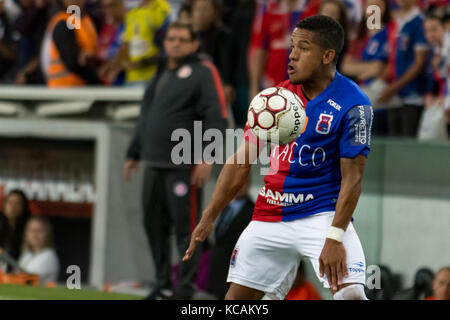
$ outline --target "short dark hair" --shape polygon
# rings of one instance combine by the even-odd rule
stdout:
[[[336,21],[332,18],[324,15],[316,15],[304,19],[297,23],[296,28],[302,29],[310,31],[314,33],[318,44],[324,49],[333,49],[335,52],[335,56],[333,61],[336,65],[340,53],[341,53],[344,43],[344,31],[342,26]]]
[[[194,30],[191,24],[187,23],[179,22],[180,21],[177,21],[170,23],[168,27],[167,26],[166,35],[167,35],[170,29],[186,29],[188,30],[190,34],[191,40],[197,40],[197,34]]]

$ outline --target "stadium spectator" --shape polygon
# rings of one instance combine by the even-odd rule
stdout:
[[[344,32],[344,46],[340,55],[338,59],[337,65],[337,69],[340,70],[341,68],[342,60],[348,48],[349,31],[348,26],[349,24],[347,14],[347,8],[345,4],[340,0],[326,0],[321,3],[320,11],[319,9],[319,14],[326,15],[334,19],[340,23],[343,28]]]
[[[191,10],[191,5],[187,3],[183,3],[179,10],[178,14],[178,18],[177,21],[188,24],[192,23]]]
[[[446,14],[443,18],[443,21],[446,32],[450,32],[450,13]]]
[[[139,6],[130,10],[126,15],[125,24],[124,44],[121,47],[117,56],[118,62],[126,71],[126,84],[133,86],[145,86],[154,75],[157,69],[157,62],[161,52],[162,42],[166,28],[169,22],[169,16],[171,12],[171,5],[165,0],[142,0]]]
[[[25,233],[23,243],[22,253],[19,260],[19,266],[28,273],[40,275],[40,285],[45,285],[49,282],[56,282],[59,271],[59,263],[57,255],[53,247],[53,233],[50,223],[47,219],[40,217],[33,217],[26,223]]]
[[[342,0],[346,8],[348,25],[347,26],[348,33],[347,38],[352,41],[356,35],[359,25],[365,14],[366,13],[362,11],[365,4],[367,7],[367,1],[361,0]]]
[[[119,49],[122,44],[122,40],[124,29],[124,23],[126,11],[122,0],[102,0],[102,5],[105,18],[105,23],[101,30],[99,38],[99,50],[98,55],[102,62],[102,66],[100,67],[99,74],[104,84],[121,85],[125,82],[125,75],[123,67],[114,59],[117,54]]]
[[[322,298],[315,288],[313,284],[306,280],[305,276],[304,263],[300,262],[296,277],[293,284],[291,289],[285,298],[285,300],[322,300]]]
[[[390,84],[380,93],[379,103],[387,103],[394,95],[398,94],[402,101],[402,106],[398,108],[393,108],[388,110],[388,127],[389,135],[394,136],[415,137],[417,133],[419,123],[423,109],[424,101],[425,85],[426,81],[424,72],[426,64],[428,49],[423,30],[423,24],[424,16],[418,7],[416,0],[398,0],[397,3],[399,7],[396,13],[395,20],[396,24],[388,36],[389,46],[389,58],[388,67],[384,73],[383,78],[388,80]]]
[[[192,24],[195,32],[197,32],[199,41],[199,52],[205,53],[211,57],[213,62],[220,72],[221,76],[223,76],[226,65],[226,57],[228,53],[226,49],[229,33],[228,29],[222,26],[221,21],[221,9],[219,0],[194,0],[192,3]]]
[[[45,71],[47,86],[51,88],[72,87],[88,85],[99,84],[100,80],[95,70],[99,61],[96,54],[98,45],[97,33],[94,25],[91,19],[84,11],[84,6],[85,0],[64,0],[64,4],[65,8],[74,5],[79,6],[81,13],[81,17],[76,19],[64,9],[55,14],[50,21],[44,38],[43,59],[42,64]],[[74,25],[69,28],[66,22],[70,22]]]
[[[306,1],[300,0],[282,0],[279,2],[270,2],[267,6],[262,18],[261,31],[258,35],[258,38],[254,40],[257,48],[252,58],[250,70],[250,97],[252,98],[263,88],[274,86],[287,79],[287,68],[290,44],[290,34],[296,23],[300,20],[312,15],[317,14],[319,7],[321,1],[311,0]]]
[[[9,82],[13,76],[12,76],[11,72],[13,72],[11,67],[15,59],[16,51],[16,47],[15,43],[13,39],[12,32],[9,20],[5,10],[5,0],[0,0],[0,82]]]
[[[392,27],[390,7],[388,0],[367,0],[364,12],[364,16],[358,27],[356,36],[350,43],[349,48],[342,60],[341,72],[356,80],[363,89],[372,84],[374,80],[381,76],[383,71],[387,64],[388,60],[388,37],[387,39],[388,30]],[[386,135],[387,131],[387,109],[376,108],[374,111],[374,121],[372,130],[374,135]],[[373,4],[380,8],[381,24],[380,29],[375,28],[371,29],[367,28],[367,21],[369,13],[365,9]]]
[[[444,66],[446,57],[441,55],[443,49],[445,32],[443,23],[437,16],[431,15],[427,15],[424,23],[425,37],[432,47],[432,55],[433,53],[432,61],[434,88],[433,92],[425,96],[425,107],[428,108],[434,106],[444,107],[446,73],[443,67]]]
[[[40,47],[43,40],[46,28],[51,16],[51,4],[49,0],[19,0],[22,11],[14,24],[14,28],[19,32],[20,36],[18,43],[17,65],[18,69],[15,79],[15,84],[41,84],[45,83],[40,67],[39,62]]]
[[[186,146],[189,150],[183,149],[183,161],[173,157],[182,157],[179,153],[173,154],[178,143],[171,139],[172,134],[177,128],[189,133],[189,139],[194,136],[194,120],[200,120],[203,129],[214,128],[224,128],[226,113],[225,100],[219,73],[211,62],[200,59],[196,53],[198,46],[196,35],[191,26],[174,21],[168,28],[164,43],[164,48],[167,56],[159,66],[157,74],[150,82],[145,92],[135,134],[127,153],[127,160],[124,165],[124,181],[129,181],[131,173],[137,166],[140,159],[145,165],[143,196],[144,224],[156,267],[156,287],[148,299],[163,299],[171,296],[170,265],[170,230],[174,224],[178,251],[182,257],[190,244],[190,233],[200,216],[201,202],[201,188],[210,177],[211,165],[204,163],[200,153],[188,148],[202,141],[193,141]],[[196,273],[199,255],[187,263],[182,263],[179,276],[179,284],[174,294],[176,299],[190,299],[193,294],[192,282]]]
[[[233,200],[228,204],[222,212],[215,227],[215,243],[212,248],[210,270],[208,284],[208,292],[212,294],[219,299],[224,299],[228,288],[227,279],[228,271],[234,247],[240,235],[251,220],[254,207],[254,202],[248,197],[248,183],[246,183],[237,194]]]
[[[431,297],[426,298],[425,300],[450,300],[450,266],[447,266],[440,269],[433,280],[433,296]]]
[[[447,125],[448,134],[450,135],[450,30],[445,30],[445,24],[444,26],[445,16],[441,23],[440,19],[433,15],[430,15],[426,17],[425,26],[427,40],[433,45],[433,69],[435,72],[435,78],[437,85],[437,98],[433,99],[428,98],[426,102],[428,106],[437,102],[437,105],[444,107],[444,114]]]
[[[17,260],[19,257],[21,249],[25,225],[30,215],[28,197],[20,190],[16,189],[9,192],[4,202],[3,212],[0,212],[0,246],[13,258]]]

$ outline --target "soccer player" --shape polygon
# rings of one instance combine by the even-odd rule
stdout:
[[[343,29],[334,19],[319,15],[300,20],[291,34],[292,46],[288,68],[289,80],[278,85],[296,93],[306,106],[306,114],[309,120],[304,132],[290,144],[279,146],[279,152],[271,152],[271,168],[279,168],[265,177],[265,186],[260,190],[251,222],[241,235],[231,256],[228,280],[231,284],[225,299],[283,299],[294,281],[301,256],[309,257],[317,275],[326,287],[330,287],[335,299],[367,299],[364,292],[365,276],[365,258],[361,244],[351,221],[361,190],[361,183],[367,156],[370,150],[370,132],[373,112],[370,101],[356,84],[336,71],[336,62],[343,45]],[[191,237],[191,242],[183,260],[188,261],[194,252],[196,244],[204,240],[213,230],[216,217],[246,181],[251,167],[255,136],[247,129],[244,142],[223,167],[211,199]]]

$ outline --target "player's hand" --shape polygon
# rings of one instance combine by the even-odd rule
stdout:
[[[209,179],[211,173],[212,165],[204,163],[203,163],[196,165],[191,176],[191,184],[196,185],[196,187],[200,188],[204,186]]]
[[[210,235],[214,228],[214,224],[213,221],[208,221],[202,218],[199,223],[194,230],[191,236],[190,244],[188,248],[185,253],[185,255],[182,260],[184,262],[190,259],[192,256],[194,252],[195,248],[197,244],[198,243],[202,242]]]
[[[124,165],[123,172],[125,182],[129,182],[131,179],[131,175],[132,171],[137,169],[138,167],[138,163],[140,163],[136,160],[130,160],[132,159],[128,160],[127,160]]]
[[[348,271],[346,263],[346,252],[342,242],[339,242],[332,239],[327,238],[319,258],[320,270],[320,274],[321,278],[325,274],[328,280],[331,289],[335,292],[338,290],[338,286],[342,285],[342,281],[343,277],[348,277]]]

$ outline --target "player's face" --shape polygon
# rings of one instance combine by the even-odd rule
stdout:
[[[314,75],[323,64],[325,51],[330,51],[328,50],[324,50],[315,40],[313,32],[307,30],[295,28],[291,37],[291,52],[289,56],[288,74],[290,82],[294,84],[300,84],[312,78]]]

